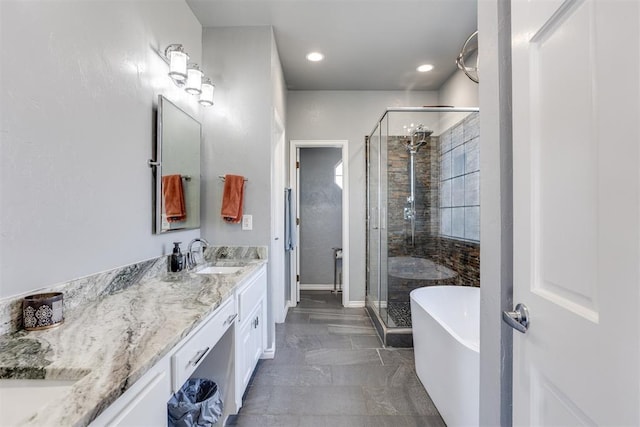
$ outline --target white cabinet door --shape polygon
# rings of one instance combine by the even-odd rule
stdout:
[[[254,369],[263,351],[262,316],[263,301],[261,300],[255,308],[247,318],[245,323],[241,329],[241,348],[243,364],[242,365],[242,389],[245,389],[250,379]]]
[[[252,329],[252,342],[251,346],[252,350],[251,359],[251,371],[253,371],[258,361],[262,355],[265,347],[266,337],[264,331],[264,309],[265,303],[262,299],[257,306],[252,317],[255,323]]]
[[[239,340],[237,350],[237,358],[239,362],[238,366],[239,374],[239,383],[237,387],[237,392],[240,397],[243,395],[252,373],[251,361],[253,354],[252,348],[253,346],[253,323],[249,320],[247,320],[240,329],[239,336]]]
[[[166,426],[168,417],[167,408],[167,386],[169,383],[169,376],[167,370],[156,374],[142,392],[135,397],[134,399],[110,425],[116,426],[127,427],[156,426]]]
[[[512,0],[514,188],[514,302],[529,306],[530,328],[525,334],[514,332],[513,377],[513,424],[530,426],[573,425],[640,425],[640,263],[640,46],[640,2],[597,0]]]
[[[157,427],[166,426],[168,416],[167,403],[171,396],[170,383],[170,368],[168,359],[164,358],[161,362],[156,365],[139,380],[97,418],[91,423],[91,427],[106,426],[135,427]]]
[[[264,316],[265,304],[264,299],[261,299],[238,329],[236,355],[238,373],[236,391],[237,404],[241,405],[241,399],[254,371],[258,361],[263,353],[266,339],[265,336]]]

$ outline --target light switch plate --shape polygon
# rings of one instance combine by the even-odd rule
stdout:
[[[242,230],[252,230],[252,215],[243,215],[242,220]]]

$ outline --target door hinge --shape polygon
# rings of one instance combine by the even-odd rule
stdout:
[[[296,163],[296,169],[299,169],[300,167],[300,163],[298,160]]]
[[[300,225],[300,218],[296,218],[296,225]]]
[[[300,282],[300,275],[296,275],[296,281],[299,282]]]

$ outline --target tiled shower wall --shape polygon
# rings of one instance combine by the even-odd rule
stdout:
[[[410,222],[404,219],[404,208],[410,192],[409,173],[410,156],[406,148],[407,136],[391,136],[387,138],[387,219],[388,257],[411,256],[427,258],[459,273],[455,284],[480,287],[479,268],[479,194],[477,182],[479,182],[479,160],[477,148],[479,141],[479,113],[473,113],[438,136],[431,136],[426,144],[421,147],[415,157],[416,229],[414,246],[410,243]],[[454,212],[458,216],[462,215],[462,231],[452,237],[452,223],[445,224]],[[459,193],[453,198],[442,201],[442,197],[453,197],[442,192],[443,184],[451,186],[455,182]],[[419,281],[409,285],[409,289],[443,283]],[[395,281],[389,280],[389,294],[396,294],[392,288]],[[453,176],[453,157],[454,153],[456,157],[455,174]],[[410,298],[407,291],[406,302]]]
[[[415,186],[416,207],[415,246],[411,246],[411,234],[410,221],[404,219],[404,209],[407,204],[407,199],[410,195],[410,155],[406,147],[408,137],[391,136],[387,138],[387,223],[388,253],[389,257],[402,256],[422,256],[433,253],[436,249],[432,235],[437,235],[439,227],[439,214],[437,205],[431,202],[437,201],[439,184],[439,164],[438,137],[430,137],[415,156],[414,164],[416,181]]]

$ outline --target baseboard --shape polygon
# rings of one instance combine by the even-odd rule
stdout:
[[[272,347],[265,349],[260,357],[260,359],[274,359],[275,357],[276,350],[275,347],[275,343]]]
[[[288,311],[291,306],[289,301],[286,301],[283,308],[283,311],[279,317],[276,318],[278,319],[274,322],[277,324],[285,323],[288,312]],[[282,319],[282,321],[277,321],[280,319]]]
[[[329,291],[334,289],[334,285],[332,284],[300,284],[300,290],[314,290],[312,291],[319,290],[329,290]]]
[[[346,305],[344,306],[347,308],[360,308],[365,307],[365,301],[348,301]]]

